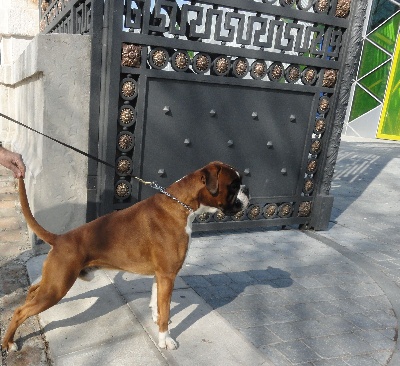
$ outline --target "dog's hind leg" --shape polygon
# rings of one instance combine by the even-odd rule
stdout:
[[[156,323],[157,324],[158,315],[157,298],[157,281],[155,276],[153,279],[153,281],[151,294],[151,298],[149,306],[151,308],[152,314],[152,318],[155,324]]]
[[[38,290],[40,286],[40,282],[36,284],[29,287],[31,288],[28,289],[28,293],[26,297],[26,301],[28,301],[34,298],[35,297]]]
[[[35,285],[30,288],[26,301],[23,305],[16,309],[2,341],[2,350],[17,350],[17,346],[13,341],[15,333],[18,328],[26,319],[43,311],[53,306],[61,300],[72,286],[76,279],[79,273],[79,269],[73,273],[67,271],[68,266],[60,266],[57,260],[49,261],[57,263],[48,264],[50,263],[47,259],[44,266],[42,279],[40,283]],[[59,268],[58,273],[54,271],[57,267]],[[53,274],[57,273],[57,277]],[[61,282],[63,285],[59,286]],[[65,270],[62,272],[63,267]]]

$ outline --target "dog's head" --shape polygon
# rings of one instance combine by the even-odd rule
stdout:
[[[237,170],[230,166],[221,162],[212,162],[200,170],[201,176],[201,180],[204,185],[199,194],[199,199],[201,205],[219,209],[227,216],[233,215],[245,209],[249,203],[249,191],[247,187],[242,184],[242,176]]]

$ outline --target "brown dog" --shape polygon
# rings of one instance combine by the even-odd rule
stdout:
[[[52,247],[43,266],[41,282],[30,287],[25,303],[15,311],[2,343],[2,350],[13,350],[17,349],[13,339],[17,328],[29,317],[45,310],[59,302],[66,294],[85,268],[96,266],[128,271],[146,275],[155,274],[155,279],[150,304],[152,308],[153,318],[159,325],[159,344],[161,348],[175,349],[178,344],[169,336],[168,329],[171,297],[175,279],[185,260],[191,234],[191,226],[196,214],[221,210],[229,216],[244,209],[248,204],[248,191],[241,183],[241,176],[233,167],[219,162],[212,162],[206,166],[184,177],[168,187],[167,191],[181,202],[189,206],[191,210],[165,194],[159,193],[126,209],[108,214],[64,234],[57,235],[46,231],[34,218],[29,207],[26,194],[24,180],[20,177],[19,188],[22,210],[28,224],[38,237],[49,243]]]

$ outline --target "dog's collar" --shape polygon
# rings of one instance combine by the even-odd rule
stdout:
[[[174,196],[167,192],[165,188],[161,186],[156,182],[152,182],[149,184],[151,188],[152,188],[159,191],[161,193],[162,193],[180,204],[191,213],[192,213],[196,212],[188,205],[178,199]]]

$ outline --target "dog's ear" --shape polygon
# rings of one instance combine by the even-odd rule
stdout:
[[[208,190],[212,195],[216,195],[218,191],[218,180],[221,169],[221,166],[218,164],[211,163],[203,169],[202,181],[206,186]]]

